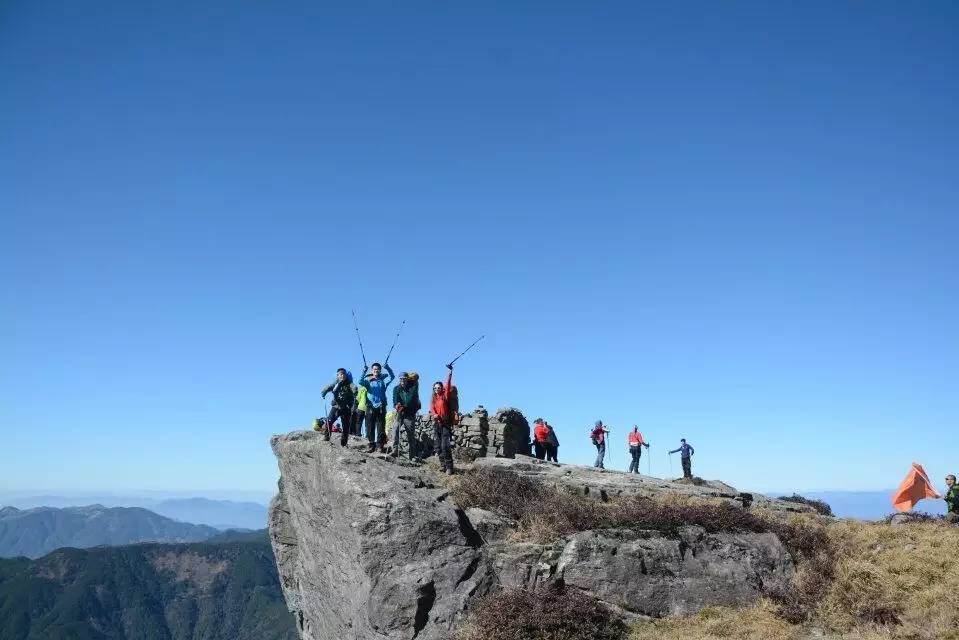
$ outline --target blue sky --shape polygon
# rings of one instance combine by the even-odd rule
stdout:
[[[456,370],[464,405],[515,406],[556,425],[563,461],[592,461],[586,426],[601,417],[619,440],[634,422],[653,444],[653,473],[667,473],[665,450],[686,436],[696,448],[696,473],[749,489],[874,489],[895,486],[916,459],[936,478],[957,469],[959,209],[959,6],[952,2],[662,3],[374,3],[140,2],[71,3],[15,0],[0,6],[0,490],[264,490],[277,478],[269,435],[308,425],[323,410],[318,391],[338,366],[361,367],[349,310],[356,307],[370,359],[384,356],[401,319],[408,324],[391,362],[436,380],[447,360],[482,333],[488,337]],[[625,451],[616,449],[612,463],[626,467]]]

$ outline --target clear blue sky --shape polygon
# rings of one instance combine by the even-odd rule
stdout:
[[[57,2],[9,0],[0,11],[0,489],[264,489],[277,478],[269,435],[308,425],[323,410],[318,391],[339,365],[361,368],[349,311],[356,307],[370,358],[382,358],[401,319],[409,320],[392,362],[436,380],[447,360],[481,333],[488,337],[456,370],[464,405],[517,406],[556,425],[565,461],[592,461],[586,427],[599,417],[613,426],[617,443],[635,422],[653,443],[655,473],[666,472],[665,450],[685,435],[696,448],[696,471],[744,488],[879,488],[895,486],[916,459],[936,478],[959,469],[959,285],[959,4],[886,2],[432,3],[203,2]]]

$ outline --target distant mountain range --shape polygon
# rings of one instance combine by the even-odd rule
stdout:
[[[267,527],[267,509],[265,504],[259,502],[212,499],[205,497],[173,497],[155,498],[140,496],[94,495],[22,495],[9,494],[0,496],[0,506],[8,505],[23,509],[38,507],[71,507],[98,504],[110,507],[141,507],[172,519],[224,529],[242,528],[255,530]]]
[[[38,558],[62,547],[88,548],[103,545],[121,545],[140,542],[194,542],[206,540],[221,532],[212,527],[176,521],[141,508],[92,506],[62,508],[42,507],[24,510],[11,507],[0,508],[0,557],[18,557]]]
[[[285,606],[271,549],[265,530],[255,534],[231,532],[199,544],[148,544],[90,549],[60,549],[38,560],[16,559],[0,560],[0,637],[4,640],[77,640],[137,638],[143,640],[298,640],[293,618]]]
[[[874,520],[881,519],[895,511],[890,501],[895,489],[881,491],[816,491],[800,492],[804,497],[826,501],[832,508],[834,515],[838,517],[855,518],[866,520]],[[926,499],[918,503],[915,510],[935,514],[945,514],[945,504],[943,500]],[[781,493],[773,493],[768,495],[789,495],[793,492]]]

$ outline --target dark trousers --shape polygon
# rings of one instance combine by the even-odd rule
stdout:
[[[401,429],[406,434],[408,445],[408,456],[411,461],[417,456],[418,451],[415,431],[414,426],[415,415],[398,415],[394,418],[392,433],[393,443],[393,455],[399,457],[400,447],[400,439]]]
[[[630,447],[631,463],[630,461],[629,472],[635,473],[639,473],[639,466],[642,450],[641,446],[634,447]]]
[[[691,457],[682,457],[681,461],[683,470],[684,478],[692,478],[691,467]]]
[[[546,459],[548,445],[544,443],[534,442],[534,454],[536,458],[542,460]]]
[[[365,417],[366,421],[366,432],[367,438],[371,447],[380,446],[385,437],[385,424],[386,408],[385,405],[378,408],[372,406],[368,406]]]
[[[444,471],[448,470],[453,471],[453,465],[451,435],[451,430],[444,422],[437,419],[434,429],[434,447],[442,468]]]
[[[546,457],[547,461],[558,462],[558,445],[548,444],[546,446]]]
[[[327,431],[325,437],[328,441],[337,417],[339,417],[341,424],[341,443],[346,446],[352,425],[352,412],[351,408],[341,408],[334,405],[331,409],[327,419]]]
[[[356,410],[353,415],[352,434],[358,436],[362,436],[361,431],[363,427],[365,415],[365,411],[361,410]]]

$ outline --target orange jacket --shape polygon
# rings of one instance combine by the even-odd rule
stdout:
[[[534,438],[535,442],[542,444],[547,443],[549,439],[549,430],[545,423],[540,423],[535,425],[534,430]]]
[[[628,435],[628,443],[630,447],[635,447],[645,444],[641,433],[637,431],[631,431]]]

